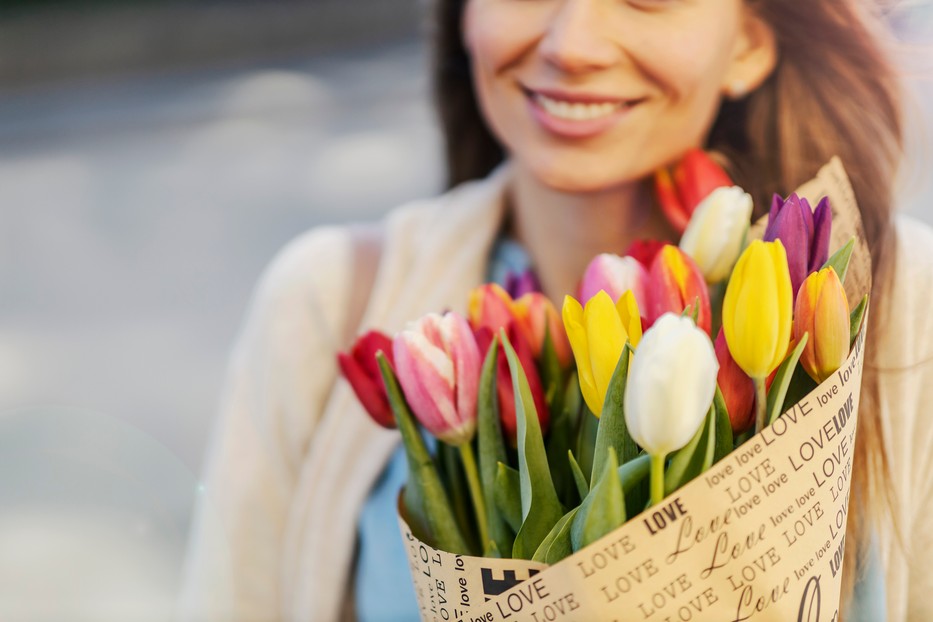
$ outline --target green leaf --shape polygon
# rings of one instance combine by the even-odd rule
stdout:
[[[840,282],[844,283],[850,259],[854,249],[856,238],[852,237],[845,245],[834,253],[826,262],[823,267],[832,267],[839,278]]]
[[[665,472],[664,483],[664,495],[668,495],[682,487],[709,468],[715,455],[716,439],[715,429],[716,417],[715,407],[711,405],[703,423],[687,445],[672,454],[669,465]]]
[[[437,444],[435,461],[442,484],[447,492],[459,529],[466,539],[471,551],[480,552],[478,535],[466,477],[460,458],[458,449],[441,442]]]
[[[624,497],[618,471],[618,460],[614,447],[609,447],[603,470],[573,519],[571,531],[571,541],[574,551],[579,550],[609,533],[626,521]]]
[[[559,501],[551,476],[539,422],[530,388],[521,364],[504,331],[499,331],[508,360],[515,392],[521,501],[523,522],[513,542],[512,558],[530,559],[540,544],[564,513]]]
[[[547,458],[555,488],[558,494],[558,498],[565,507],[575,507],[582,498],[578,496],[572,473],[566,467],[564,457],[571,448],[579,410],[579,403],[566,405],[572,408],[576,408],[577,412],[570,412],[566,406],[552,418],[549,433],[545,441]],[[560,392],[564,392],[563,387]]]
[[[868,302],[868,295],[866,294],[852,311],[850,315],[850,349],[854,344],[860,330],[867,306]]]
[[[495,483],[494,498],[495,503],[501,515],[511,529],[516,532],[520,529],[522,522],[520,491],[520,476],[518,471],[501,462],[497,466],[497,474]]]
[[[626,343],[608,386],[601,416],[598,424],[593,463],[590,478],[591,484],[602,471],[610,448],[615,450],[617,456],[624,463],[635,458],[639,451],[627,428],[624,411],[624,398],[628,374],[631,346]]]
[[[467,554],[469,550],[465,539],[458,526],[446,493],[442,485],[434,463],[415,422],[392,368],[382,352],[377,354],[377,360],[390,403],[402,438],[408,464],[409,474],[406,490],[410,487],[416,490],[404,498],[419,500],[424,510],[424,519],[431,535],[431,543],[437,548],[456,554]]]
[[[592,473],[596,443],[596,438],[598,433],[599,419],[588,407],[584,402],[581,406],[581,416],[578,424],[577,439],[577,445],[574,453],[583,472],[588,475]]]
[[[779,367],[767,395],[767,404],[766,421],[769,426],[781,415],[785,396],[788,390],[792,376],[809,337],[809,333],[804,333],[794,350],[783,362]]]
[[[573,552],[570,540],[570,531],[573,518],[579,508],[574,508],[565,514],[554,526],[539,546],[531,560],[546,563],[554,563],[567,556]],[[549,558],[556,561],[548,561]]]
[[[643,453],[634,459],[619,466],[618,471],[619,477],[623,490],[626,495],[647,478],[650,472],[650,455]]]
[[[585,499],[589,492],[589,484],[582,470],[574,457],[572,450],[568,450],[568,457],[570,468],[580,499]]]
[[[551,413],[562,413],[564,396],[564,374],[559,361],[553,341],[550,334],[550,327],[546,326],[540,361],[541,378],[545,393],[548,406]]]
[[[734,447],[734,440],[731,422],[723,395],[717,385],[713,405],[715,412],[715,449],[713,463],[717,462],[733,451]]]
[[[495,485],[499,462],[507,463],[506,451],[501,427],[496,384],[496,376],[499,348],[498,335],[491,343],[481,371],[477,406],[478,412],[477,432],[478,458],[481,484],[485,503],[488,537],[496,546],[499,551],[511,551],[514,535],[495,503]],[[489,556],[488,542],[486,543],[484,556]]]

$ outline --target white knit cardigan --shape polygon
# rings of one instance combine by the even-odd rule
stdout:
[[[207,457],[204,492],[200,493],[180,604],[181,619],[195,621],[331,621],[337,619],[346,599],[355,546],[358,512],[398,441],[398,435],[373,425],[336,369],[335,352],[345,348],[355,326],[347,326],[354,281],[354,247],[347,228],[324,226],[302,235],[280,252],[262,277],[231,360],[225,396]],[[870,339],[868,346],[883,349],[876,361],[883,369],[881,399],[898,512],[906,546],[900,549],[892,528],[881,534],[882,558],[887,578],[889,620],[933,620],[933,361],[933,315],[927,311],[933,291],[933,232],[917,222],[901,219],[898,224],[898,253],[892,305],[898,320]],[[468,291],[483,280],[490,247],[502,221],[509,168],[506,164],[484,180],[465,184],[442,196],[396,209],[383,222],[383,250],[361,326],[394,332],[426,312],[465,307]]]

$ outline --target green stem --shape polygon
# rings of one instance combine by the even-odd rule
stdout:
[[[756,392],[756,423],[755,432],[758,433],[765,427],[766,423],[767,400],[766,393],[766,378],[754,378],[753,381]]]
[[[488,545],[488,532],[486,520],[486,513],[484,499],[481,487],[476,463],[471,443],[469,441],[464,443],[459,447],[477,519],[482,550]]]
[[[652,454],[650,457],[651,462],[650,479],[651,504],[653,506],[660,504],[664,497],[664,469],[666,456],[663,454]]]

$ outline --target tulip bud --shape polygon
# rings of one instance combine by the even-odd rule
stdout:
[[[579,287],[579,300],[583,305],[600,290],[607,292],[613,301],[617,301],[625,291],[631,290],[639,306],[644,306],[646,302],[645,284],[648,276],[644,266],[637,260],[631,257],[621,257],[611,254],[605,253],[597,256],[589,263]]]
[[[549,423],[549,412],[543,386],[531,347],[516,323],[512,322],[506,328],[506,334],[516,353],[528,382],[542,431],[546,431]],[[500,419],[504,434],[513,448],[517,443],[517,427],[515,397],[515,391],[505,349],[500,347],[497,354],[496,387]],[[481,356],[485,357],[495,335],[485,326],[476,332],[476,338]]]
[[[708,412],[715,394],[718,365],[712,343],[707,335],[688,318],[669,313],[664,315],[646,332],[630,364],[629,377],[624,399],[625,421],[633,440],[652,456],[664,456],[686,445],[698,430]]]
[[[702,274],[692,259],[677,247],[672,245],[666,245],[656,256],[649,271],[647,321],[649,326],[666,312],[681,314],[686,310],[687,315],[692,315],[697,301],[699,301],[697,325],[709,334],[711,330],[711,312],[708,289]]]
[[[704,198],[717,188],[723,186],[732,186],[733,182],[721,167],[700,149],[690,149],[673,170],[661,169],[655,173],[655,190],[661,209],[671,226],[679,233],[683,233],[693,212]]]
[[[762,381],[783,361],[791,335],[793,303],[790,278],[785,250],[780,241],[768,242],[756,240],[749,245],[739,258],[728,284],[723,303],[722,319],[723,329],[729,350],[737,364],[751,377]]]
[[[720,331],[715,343],[715,351],[719,366],[717,382],[723,396],[733,432],[737,435],[742,433],[749,429],[754,422],[755,388],[753,381],[736,363],[729,352],[726,342],[724,332]]]
[[[624,255],[635,259],[646,268],[650,267],[656,256],[667,243],[659,240],[643,239],[639,239],[632,242],[626,250]]]
[[[795,307],[794,322],[794,338],[799,341],[805,332],[810,334],[800,358],[801,364],[810,376],[819,383],[829,377],[842,365],[849,353],[850,334],[849,319],[849,308],[844,288],[834,269],[827,267],[809,275],[804,281],[798,293]]]
[[[728,278],[742,248],[746,233],[749,227],[752,210],[752,197],[737,186],[717,188],[702,201],[692,216],[680,243],[680,248],[688,254],[697,264],[708,283],[716,283]]]
[[[338,364],[342,374],[349,383],[366,411],[376,423],[386,428],[396,428],[396,423],[388,399],[376,359],[376,352],[383,351],[389,361],[393,365],[392,340],[383,333],[374,330],[368,332],[357,339],[349,353],[337,353]]]
[[[469,295],[468,314],[470,324],[474,330],[483,327],[488,327],[494,334],[514,320],[513,302],[512,298],[500,285],[493,283],[487,283],[472,290]]]
[[[458,446],[472,439],[476,424],[476,407],[481,361],[478,346],[468,323],[461,315],[449,312],[443,315],[429,314],[411,324],[396,336],[393,345],[397,376],[410,407],[421,424],[437,438],[451,445]]]
[[[600,291],[582,307],[578,301],[569,296],[565,297],[562,315],[564,324],[576,362],[581,391],[588,407],[598,417],[601,413],[608,386],[627,341],[636,347],[641,339],[641,321],[634,295],[628,290],[615,304],[606,292]]]
[[[541,292],[541,285],[534,271],[530,269],[521,272],[507,271],[504,278],[504,289],[514,300],[528,293],[537,292]]]
[[[831,210],[828,199],[824,197],[818,204],[814,213],[807,200],[792,193],[785,202],[778,195],[774,195],[763,240],[770,241],[780,239],[786,250],[790,276],[792,285],[792,294],[795,299],[800,286],[806,276],[822,267],[827,262],[831,227]]]
[[[538,360],[541,356],[545,340],[545,335],[549,334],[560,365],[565,368],[569,365],[572,359],[572,351],[560,316],[551,302],[545,295],[539,292],[530,292],[516,300],[513,309],[517,321],[521,326],[523,335],[530,335],[529,344],[534,357]]]

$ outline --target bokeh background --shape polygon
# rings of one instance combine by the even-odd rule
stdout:
[[[177,592],[193,501],[201,491],[198,474],[221,388],[226,359],[256,279],[277,249],[300,232],[319,223],[373,218],[406,200],[439,192],[442,174],[440,144],[427,95],[424,13],[428,0],[125,0],[76,1],[6,0],[0,3],[0,620],[169,620]],[[933,5],[923,1],[901,3],[890,19],[905,49],[899,54],[912,95],[909,105],[911,168],[904,173],[902,210],[933,224],[933,54]]]

